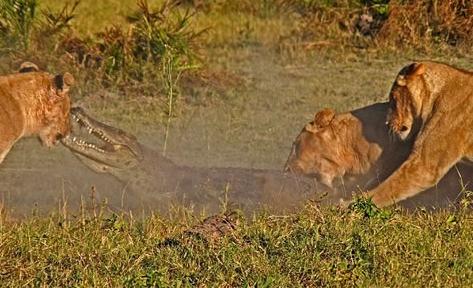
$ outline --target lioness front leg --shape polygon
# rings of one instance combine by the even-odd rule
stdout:
[[[422,157],[414,157],[409,159],[401,167],[384,182],[372,191],[368,192],[368,196],[372,198],[373,203],[378,207],[385,207],[406,199],[415,195],[437,184],[443,176],[447,173],[449,169],[459,161],[461,157],[453,159],[444,165],[439,165],[432,171],[427,171],[431,165],[424,165]]]
[[[422,135],[427,137],[422,137],[417,141],[411,154],[405,162],[389,177],[377,187],[368,193],[368,196],[372,198],[373,203],[379,207],[384,207],[398,202],[413,196],[437,184],[442,177],[448,172],[448,170],[465,156],[465,145],[449,145],[445,139],[439,139],[426,135]]]

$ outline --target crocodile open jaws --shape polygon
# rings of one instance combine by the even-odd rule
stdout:
[[[134,200],[139,199],[142,206],[154,210],[160,210],[167,209],[175,204],[189,206],[212,213],[218,212],[225,205],[232,205],[245,211],[250,212],[263,207],[272,211],[291,210],[302,205],[307,200],[316,196],[316,190],[321,192],[322,186],[311,179],[300,179],[290,175],[285,175],[282,171],[272,170],[240,168],[218,168],[190,167],[176,164],[159,153],[140,144],[135,137],[121,130],[102,123],[92,118],[82,108],[72,108],[71,113],[75,124],[71,136],[61,142],[67,147],[87,166],[97,172],[112,174],[122,182],[129,198]]]

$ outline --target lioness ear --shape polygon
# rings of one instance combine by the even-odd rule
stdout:
[[[335,116],[335,114],[336,114],[334,110],[329,108],[326,108],[316,113],[314,117],[314,125],[320,128],[327,126],[328,126]]]
[[[20,65],[20,69],[17,71],[20,73],[34,72],[38,72],[39,70],[38,66],[36,64],[26,61],[28,62],[24,62]]]
[[[64,93],[69,91],[70,86],[74,84],[75,81],[73,76],[69,73],[67,72],[63,75],[56,75],[54,78],[54,83],[55,87],[58,92],[62,92]]]
[[[318,130],[315,124],[314,125],[312,121],[311,123],[307,123],[305,126],[305,130],[311,133],[314,133],[314,135],[317,131]]]
[[[54,92],[50,94],[50,98],[52,102],[60,101],[64,100],[67,95],[67,93],[69,90],[70,86],[74,84],[74,80],[73,76],[69,73],[66,72],[64,75],[57,75],[52,78],[53,84],[53,88]]]
[[[74,84],[75,82],[75,80],[73,76],[69,72],[65,72],[63,76],[64,82],[67,86],[68,88]]]
[[[407,84],[407,80],[411,79],[411,77],[415,76],[419,76],[425,73],[425,65],[422,63],[413,63],[403,68],[398,75],[396,79],[396,84],[400,86],[406,86]]]
[[[415,65],[411,73],[410,74],[410,75],[417,76],[424,74],[425,70],[425,65],[422,63],[415,63]]]

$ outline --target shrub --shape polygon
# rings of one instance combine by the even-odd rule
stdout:
[[[80,1],[80,0],[75,1],[71,6],[67,2],[60,11],[54,11],[49,9],[38,12],[38,4],[37,0],[0,0],[0,49],[6,52],[30,52],[35,50],[54,47],[57,41],[55,37],[62,34],[69,27],[69,23],[74,17],[74,12]]]
[[[30,44],[30,36],[37,20],[37,0],[1,0],[0,5],[0,47],[4,49],[11,49],[20,48],[24,50],[27,50]]]
[[[64,50],[75,57],[75,63],[84,68],[92,68],[98,79],[104,80],[106,84],[128,84],[141,83],[151,79],[153,83],[158,79],[163,78],[163,74],[171,73],[173,79],[182,72],[197,67],[198,59],[195,53],[195,47],[194,39],[203,32],[196,32],[190,28],[190,21],[194,15],[187,10],[183,11],[177,8],[177,1],[165,2],[155,9],[152,9],[146,0],[140,0],[136,2],[139,9],[127,18],[131,25],[126,29],[116,26],[112,26],[97,34],[95,39],[79,39],[75,37],[64,40],[61,45]]]
[[[429,47],[433,45],[442,44],[446,44],[450,46],[471,46],[473,43],[473,2],[469,1],[458,1],[454,0],[442,1],[403,1],[397,0],[391,2],[389,8],[389,14],[387,19],[379,33],[378,38],[381,43],[397,46],[411,46],[417,48]]]

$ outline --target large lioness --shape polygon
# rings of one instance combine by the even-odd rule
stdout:
[[[374,188],[381,183],[407,159],[412,148],[413,140],[401,141],[390,138],[388,127],[385,123],[389,105],[388,103],[378,103],[346,113],[337,114],[331,109],[322,110],[315,115],[314,120],[307,124],[296,138],[285,166],[285,170],[311,177],[315,177],[326,185],[332,188],[332,193],[336,193],[337,197],[330,195],[332,199],[345,199],[352,196],[352,192]],[[462,188],[461,175],[464,179],[473,176],[473,168],[460,164],[444,177],[437,187],[428,190],[407,203],[403,201],[403,206],[407,208],[414,208],[420,206],[443,207],[457,201]],[[335,183],[335,179],[343,180]]]
[[[461,160],[473,161],[473,73],[455,68],[441,63],[425,61],[411,64],[403,68],[399,73],[390,91],[390,107],[387,117],[387,122],[392,132],[404,140],[412,138],[416,140],[408,158],[395,172],[376,188],[368,193],[374,203],[380,207],[387,206],[412,196],[436,184],[447,172],[454,165]]]
[[[55,76],[45,72],[39,72],[30,69],[21,71],[26,67],[22,67],[19,72],[29,72],[27,73],[16,73],[4,76],[0,76],[0,163],[1,163],[15,142],[23,136],[38,135],[42,142],[48,147],[52,146],[61,138],[69,134],[70,130],[69,112],[70,108],[70,99],[68,93],[70,85],[75,81],[70,73]]]
[[[406,159],[411,148],[410,142],[391,141],[385,121],[389,103],[379,103],[346,113],[337,114],[331,109],[325,109],[316,113],[313,121],[305,125],[293,144],[292,149],[285,166],[285,171],[291,171],[308,176],[312,176],[329,187],[333,187],[333,180],[338,179],[348,180],[353,179],[364,188],[369,188],[383,180],[388,176]]]

